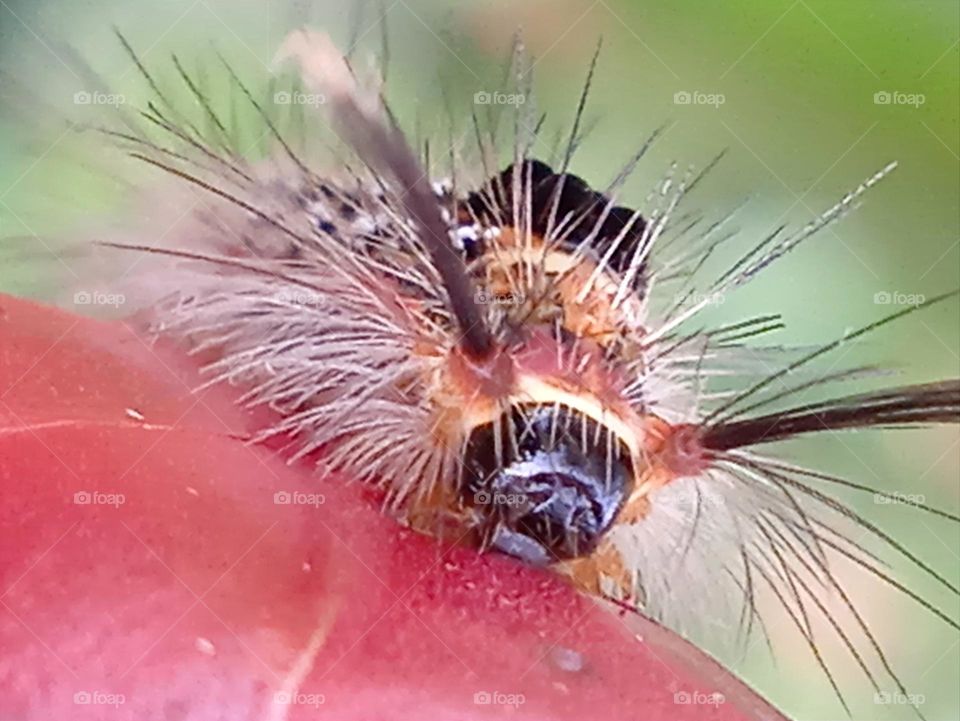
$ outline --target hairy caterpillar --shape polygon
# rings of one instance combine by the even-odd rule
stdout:
[[[214,378],[247,385],[250,401],[279,408],[285,420],[262,435],[294,437],[294,458],[320,451],[326,468],[345,470],[384,487],[391,512],[422,531],[459,537],[559,570],[586,589],[634,604],[682,629],[701,621],[703,597],[743,597],[742,625],[758,623],[753,588],[769,585],[816,654],[808,613],[828,613],[816,597],[819,588],[844,594],[825,561],[832,553],[852,558],[883,580],[883,572],[833,525],[849,512],[812,487],[809,480],[843,483],[742,449],[808,432],[866,426],[957,421],[960,400],[956,381],[863,394],[768,414],[766,403],[846,374],[780,383],[810,360],[912,309],[798,356],[735,394],[707,394],[700,386],[736,356],[738,342],[778,324],[769,315],[711,331],[681,332],[681,322],[696,316],[697,304],[665,318],[649,317],[648,300],[659,287],[655,253],[694,177],[666,182],[652,209],[636,212],[614,201],[618,183],[600,194],[566,171],[578,130],[561,165],[553,169],[530,156],[530,138],[518,137],[509,169],[495,168],[477,183],[454,176],[450,186],[431,187],[373,89],[360,88],[322,38],[296,35],[287,49],[305,64],[304,77],[331,101],[331,114],[360,161],[344,161],[337,172],[315,169],[291,149],[274,175],[246,165],[217,118],[211,137],[182,122],[161,97],[148,114],[170,138],[163,146],[120,130],[113,136],[134,153],[210,196],[195,225],[168,246],[138,249],[178,262],[158,278],[183,290],[159,305],[155,331],[188,337],[198,350],[215,350]],[[850,208],[881,172],[797,234],[770,238],[701,297],[740,285]],[[882,653],[872,667],[844,634],[851,655],[873,681],[877,663],[893,675]],[[714,241],[708,234],[686,253],[694,266]],[[720,568],[706,561],[716,556],[728,559]],[[617,177],[622,183],[640,156]],[[861,644],[874,641],[865,625]],[[956,620],[932,608],[952,627]]]

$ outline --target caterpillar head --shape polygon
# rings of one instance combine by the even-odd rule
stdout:
[[[478,511],[485,536],[493,547],[539,566],[580,557],[594,551],[627,501],[636,485],[628,448],[598,422],[569,408],[552,406],[546,403],[513,408],[502,416],[472,429],[464,458],[465,480],[461,487],[461,500]]]
[[[616,303],[620,279],[637,257],[645,224],[636,211],[616,205],[575,176],[557,173],[540,161],[529,160],[509,167],[461,202],[458,215],[463,251],[478,290],[478,303],[497,306],[492,312],[498,342],[493,361],[476,363],[455,352],[448,362],[441,404],[462,452],[456,502],[466,508],[484,544],[540,566],[587,556],[595,551],[637,490],[644,421],[626,400],[618,362],[626,350],[638,351],[640,300],[636,292],[644,284],[643,263],[635,263],[628,303]]]

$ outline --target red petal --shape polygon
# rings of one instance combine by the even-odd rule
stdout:
[[[305,467],[287,467],[265,448],[249,448],[236,438],[250,430],[253,420],[233,403],[234,392],[221,387],[194,395],[199,379],[187,359],[152,349],[122,324],[97,322],[0,296],[0,635],[0,701],[3,718],[38,719],[461,719],[502,717],[544,719],[737,719],[780,718],[767,704],[690,645],[644,618],[616,614],[571,590],[561,579],[494,555],[447,547],[407,531],[380,514],[356,485],[320,480]],[[275,503],[276,494],[320,494],[315,505]]]

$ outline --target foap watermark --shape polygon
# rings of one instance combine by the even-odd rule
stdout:
[[[126,103],[125,95],[100,92],[77,91],[73,96],[73,101],[75,105],[88,105],[111,106],[117,107]]]
[[[274,104],[279,105],[296,105],[317,107],[323,105],[327,102],[326,96],[321,93],[307,93],[300,91],[279,91],[274,94]]]
[[[926,698],[924,694],[903,693],[899,691],[894,692],[876,692],[874,695],[874,703],[878,705],[910,705],[916,707],[925,704]]]
[[[87,705],[110,706],[117,708],[125,703],[126,699],[124,694],[109,693],[97,690],[90,691],[78,691],[73,696],[73,703],[77,705]]]
[[[94,506],[111,506],[115,508],[125,504],[126,500],[125,495],[121,493],[108,493],[97,491],[78,491],[73,494],[73,501],[74,505]]]
[[[520,294],[511,292],[503,293],[495,293],[482,290],[478,290],[475,295],[475,303],[482,305],[494,305],[515,306],[522,305],[525,301],[524,296]]]
[[[926,295],[915,293],[905,293],[897,291],[881,291],[874,294],[873,299],[874,304],[881,305],[914,306],[914,307],[922,305],[926,300]]]
[[[899,492],[891,492],[893,493],[874,494],[873,499],[874,503],[880,505],[909,505],[926,504],[926,498],[924,494],[907,494]]]
[[[511,93],[497,92],[479,91],[474,94],[474,105],[512,105],[516,106],[523,105],[526,101],[526,96],[521,93]]]
[[[280,304],[307,307],[322,307],[328,304],[328,296],[324,294],[316,293],[303,290],[284,290],[276,294],[275,299]]]
[[[726,699],[722,693],[716,692],[708,694],[697,691],[692,692],[681,691],[674,693],[674,703],[678,705],[708,705],[716,708],[725,703]]]
[[[298,492],[278,491],[273,495],[273,501],[275,505],[290,505],[319,507],[325,503],[325,496],[322,494]]]
[[[873,102],[877,105],[904,105],[916,108],[926,103],[926,95],[919,93],[907,93],[899,91],[879,91],[873,94]]]
[[[725,95],[721,93],[708,93],[700,91],[684,91],[676,91],[673,96],[673,101],[675,105],[704,105],[718,108],[726,102]]]
[[[125,295],[121,293],[109,293],[97,291],[92,291],[82,290],[75,292],[73,300],[75,305],[82,306],[110,306],[116,308],[126,303]]]
[[[474,502],[478,505],[521,506],[527,504],[528,498],[525,494],[517,493],[493,493],[486,491],[479,491],[474,494]]]
[[[677,293],[674,298],[675,305],[680,306],[718,306],[724,304],[726,300],[725,293],[718,291],[710,293],[691,292],[685,293]]]
[[[479,691],[473,694],[474,705],[488,705],[509,706],[514,708],[518,708],[525,703],[526,699],[525,695],[521,693],[505,693],[497,691]]]
[[[295,692],[295,693],[281,691],[275,694],[274,698],[276,705],[291,705],[310,706],[317,708],[324,704],[326,700],[324,694]]]

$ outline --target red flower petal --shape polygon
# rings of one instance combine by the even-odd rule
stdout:
[[[151,348],[122,324],[97,322],[0,296],[0,701],[3,718],[44,719],[463,719],[502,717],[544,719],[780,719],[769,706],[711,660],[672,634],[639,616],[621,616],[572,590],[560,579],[496,555],[444,547],[382,516],[357,485],[321,480],[307,468],[286,466],[266,449],[246,447],[236,436],[249,432],[253,420],[235,406],[230,388],[191,393],[199,382],[187,360]]]

